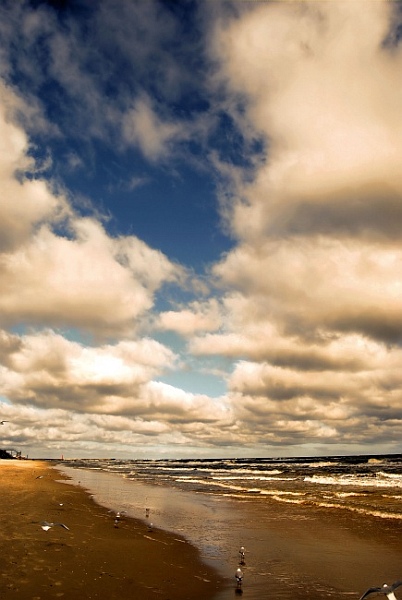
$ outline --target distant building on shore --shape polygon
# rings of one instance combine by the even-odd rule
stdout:
[[[18,458],[16,459],[21,459],[21,452],[13,449],[10,450],[0,449],[0,460],[3,459],[13,459]]]

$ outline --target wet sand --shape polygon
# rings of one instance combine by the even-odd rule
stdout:
[[[257,569],[259,573],[265,572],[270,580],[276,583],[275,598],[320,600],[327,599],[349,598],[358,600],[369,587],[380,586],[385,582],[389,584],[402,579],[402,523],[398,520],[378,518],[342,510],[304,506],[271,504],[271,509],[264,519],[259,519],[259,531],[270,531],[268,536],[255,531],[254,539],[250,538],[252,552],[247,561],[252,568],[253,554],[260,556],[264,554],[264,563],[259,563]],[[396,597],[401,598],[402,587],[396,591]]]
[[[225,584],[212,568],[202,563],[197,549],[179,536],[159,530],[148,531],[146,523],[126,517],[122,518],[116,528],[114,515],[105,508],[97,505],[85,491],[78,487],[63,483],[64,476],[45,462],[33,461],[1,460],[0,465],[0,510],[1,516],[0,539],[1,568],[0,575],[0,598],[21,600],[76,599],[120,600],[133,598],[140,600],[212,600],[216,592]],[[55,525],[47,533],[40,527],[43,521],[65,523],[70,530]]]

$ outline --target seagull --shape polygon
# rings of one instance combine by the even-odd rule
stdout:
[[[126,511],[122,510],[124,511],[117,511],[115,515],[114,523],[114,527],[117,528],[118,528],[120,521],[120,520],[126,513]],[[111,509],[109,512],[113,512]]]
[[[0,423],[1,425],[5,425],[3,424],[10,421],[5,420],[1,420]]]
[[[41,526],[43,530],[47,532],[50,529],[54,526],[58,526],[62,527],[67,530],[69,530],[69,527],[62,523],[50,523],[46,521],[44,521]]]
[[[362,600],[372,593],[379,593],[383,594],[387,596],[389,600],[397,600],[393,592],[395,589],[402,585],[402,580],[399,580],[391,585],[383,584],[383,587],[371,587],[361,596],[360,600]]]
[[[235,576],[237,583],[238,586],[241,586],[243,577],[243,573],[239,567],[236,571]]]

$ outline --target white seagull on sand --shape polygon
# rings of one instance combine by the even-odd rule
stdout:
[[[54,526],[58,526],[62,527],[67,530],[69,530],[69,527],[62,523],[50,523],[46,521],[43,521],[41,525],[42,529],[47,532],[50,529]]]
[[[393,592],[397,588],[402,585],[402,580],[399,580],[391,585],[383,584],[383,587],[372,587],[367,590],[360,599],[362,600],[372,593],[383,594],[387,596],[389,600],[397,600]]]

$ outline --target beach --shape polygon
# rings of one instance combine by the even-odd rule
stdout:
[[[0,598],[21,600],[76,599],[120,600],[127,599],[149,600],[157,598],[161,600],[210,600],[225,583],[212,567],[203,563],[197,549],[180,536],[155,528],[150,531],[145,521],[122,516],[115,527],[115,513],[95,503],[91,496],[78,486],[67,484],[68,478],[45,461],[1,460],[0,465],[1,525],[0,532],[1,574],[0,579]],[[45,532],[41,526],[43,521],[65,524],[69,529],[55,525]]]
[[[402,579],[402,520],[362,514],[361,510],[340,509],[328,503],[318,506],[309,501],[301,504],[274,500],[270,497],[233,496],[174,488],[170,485],[140,482],[139,477],[130,478],[96,469],[74,468],[51,461],[4,461],[0,462],[1,521],[0,536],[1,565],[0,598],[23,600],[46,600],[51,598],[115,600],[231,600],[237,593],[234,574],[239,565],[239,547],[245,546],[242,593],[246,600],[317,600],[347,598],[358,600],[367,588]],[[54,524],[46,533],[41,526],[44,521],[65,524],[69,529]],[[396,492],[392,501],[394,511],[398,497]],[[402,597],[402,587],[396,591],[397,598]],[[124,513],[115,524],[117,511]],[[322,495],[324,501],[329,492],[324,489]],[[374,491],[365,490],[368,496],[375,495]],[[387,489],[383,501],[391,494]]]

